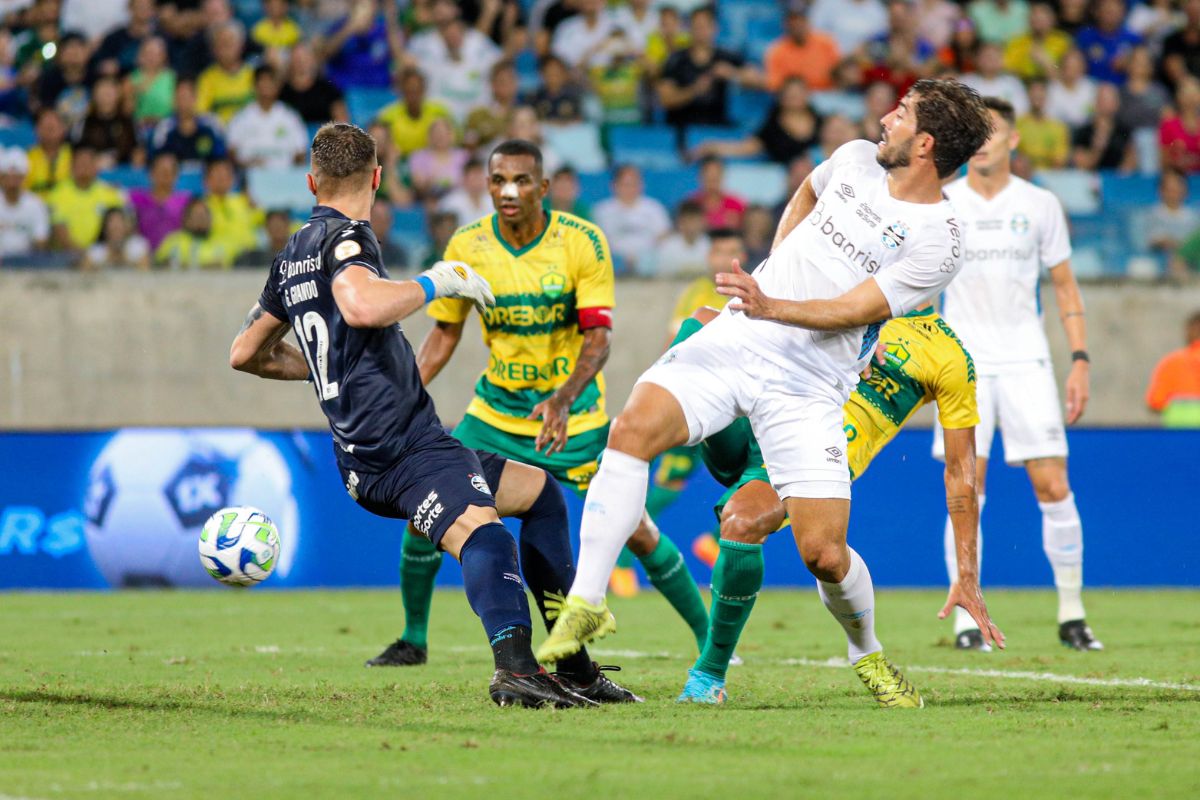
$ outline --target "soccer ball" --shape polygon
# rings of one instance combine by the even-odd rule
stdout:
[[[281,579],[289,576],[302,534],[291,469],[280,447],[253,431],[244,429],[128,429],[120,431],[107,442],[92,465],[83,505],[88,551],[98,571],[112,587],[216,587],[195,556],[201,527],[210,516],[224,507],[252,505],[262,509],[285,533],[275,571]]]
[[[275,524],[260,510],[245,505],[220,509],[207,520],[201,530],[198,546],[201,565],[217,580],[228,585],[251,586],[258,584],[271,574],[280,554],[280,539]]]

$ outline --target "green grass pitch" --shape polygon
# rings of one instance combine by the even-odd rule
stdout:
[[[914,712],[878,711],[849,668],[823,663],[845,653],[844,639],[813,591],[764,592],[743,638],[744,666],[731,669],[727,707],[679,707],[673,702],[695,653],[684,627],[654,592],[613,604],[620,632],[595,647],[600,661],[625,666],[615,678],[647,696],[645,705],[575,711],[496,709],[486,697],[491,653],[460,592],[437,593],[428,666],[366,670],[361,663],[398,634],[400,606],[398,592],[251,592],[68,594],[6,594],[0,601],[0,798],[360,798],[387,797],[590,798],[979,798],[1200,797],[1200,592],[1089,591],[1089,619],[1108,648],[1104,653],[1071,653],[1057,644],[1053,597],[1047,592],[990,592],[991,611],[1010,639],[1007,653],[956,653],[947,626],[936,619],[941,593],[881,591],[877,603],[880,635],[891,657],[923,691],[927,708]]]

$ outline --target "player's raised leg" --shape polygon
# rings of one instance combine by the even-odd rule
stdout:
[[[586,496],[580,531],[580,554],[576,577],[562,611],[550,635],[536,653],[540,662],[555,662],[577,652],[582,645],[615,631],[615,621],[605,602],[605,589],[620,552],[642,519],[648,487],[649,461],[669,448],[689,441],[689,428],[683,409],[672,393],[658,384],[643,381],[636,385],[624,410],[613,422],[606,450]]]

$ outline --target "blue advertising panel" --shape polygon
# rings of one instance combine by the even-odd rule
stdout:
[[[200,525],[218,507],[243,504],[261,507],[279,526],[282,550],[276,571],[262,586],[280,588],[396,585],[402,523],[372,516],[355,505],[341,486],[328,433],[213,429],[134,429],[102,433],[0,433],[0,589],[29,589],[179,586],[219,587],[200,566],[196,547]],[[1071,433],[1071,478],[1085,528],[1085,579],[1089,585],[1200,586],[1200,523],[1191,502],[1200,486],[1200,431],[1082,430]],[[930,431],[903,431],[855,486],[850,541],[866,558],[878,586],[942,586],[945,580],[942,541],[945,517],[941,465],[930,458]],[[988,479],[983,576],[986,585],[1050,586],[1051,574],[1041,548],[1041,517],[1023,471],[995,463]],[[720,489],[702,470],[692,477],[677,502],[659,516],[660,528],[676,540],[701,584],[708,582],[708,569],[689,554],[692,538],[715,527],[711,509]],[[767,585],[813,585],[786,530],[774,535],[767,545]],[[460,584],[460,571],[450,561],[438,576],[441,585]],[[576,542],[581,500],[566,493]]]

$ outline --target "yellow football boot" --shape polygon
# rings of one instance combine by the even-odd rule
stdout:
[[[616,631],[615,619],[603,601],[599,606],[593,606],[577,596],[570,595],[562,603],[547,601],[548,616],[557,616],[554,626],[549,635],[536,652],[535,657],[540,663],[553,663],[577,653],[582,646]]]
[[[872,694],[880,707],[887,708],[923,708],[923,700],[917,690],[884,656],[881,651],[863,657],[853,664],[853,668],[864,684]]]

